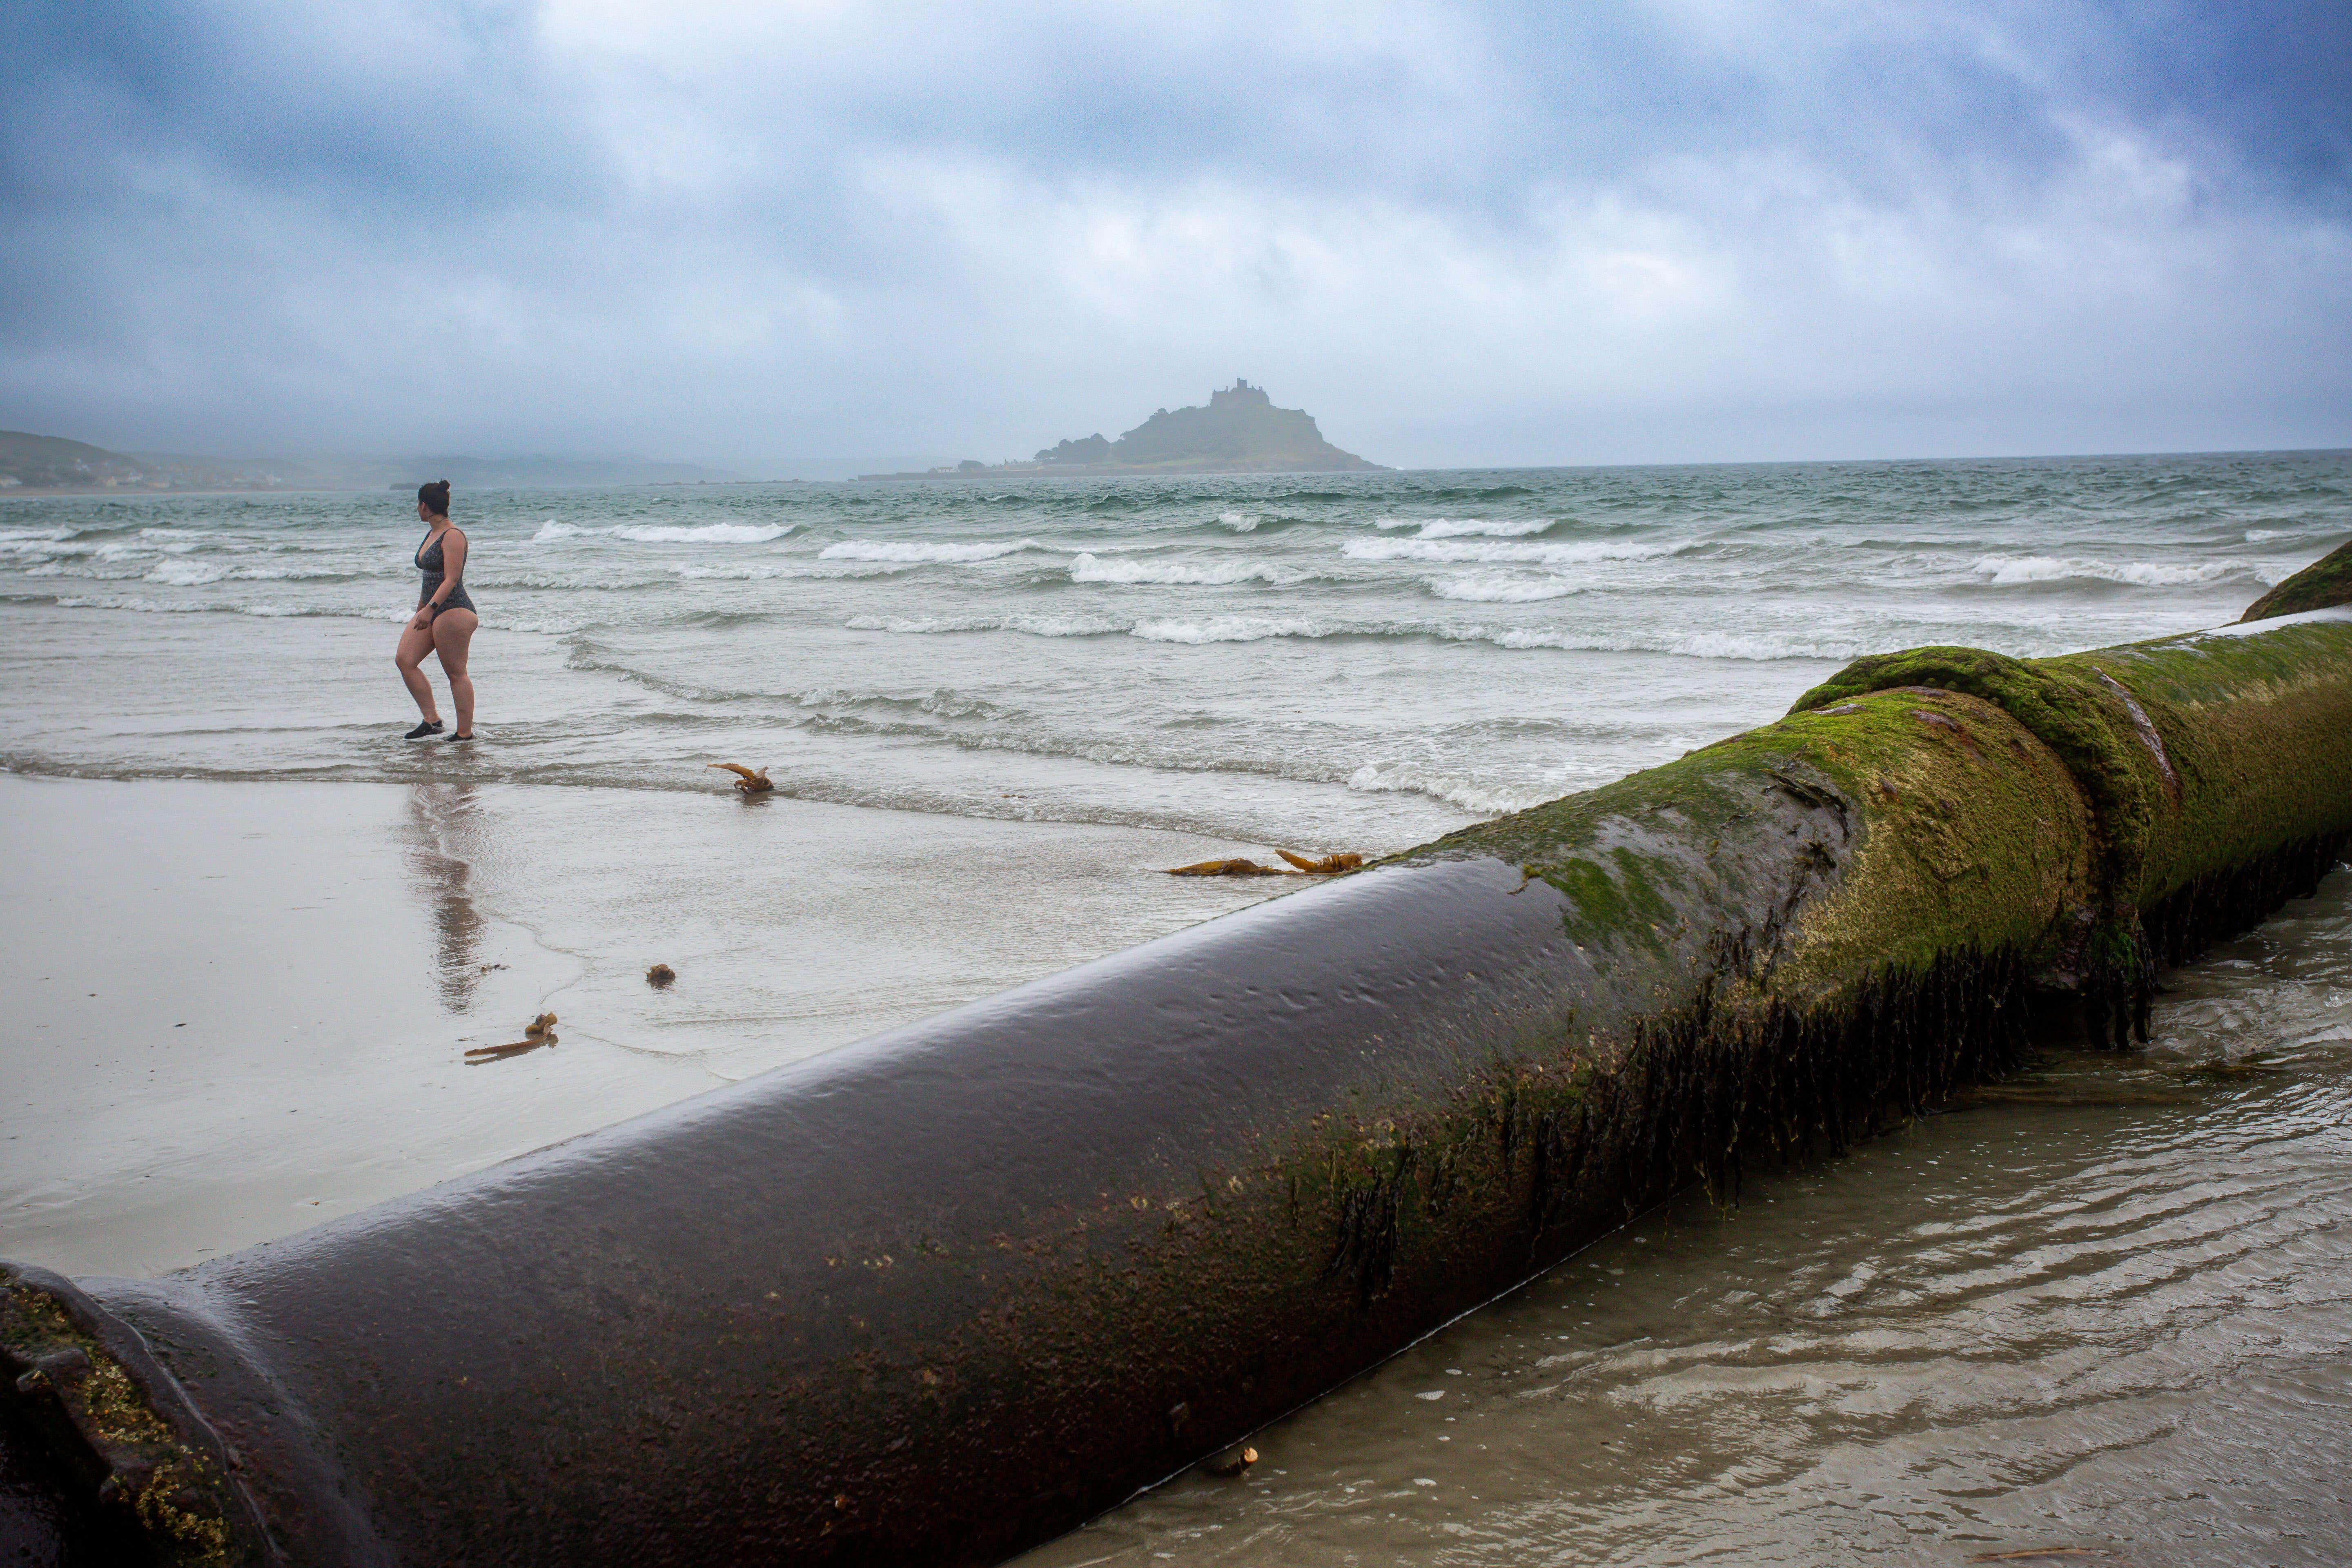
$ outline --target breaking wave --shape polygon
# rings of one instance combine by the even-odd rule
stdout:
[[[2230,562],[2172,563],[2133,562],[2117,563],[2041,555],[1985,555],[1973,562],[1969,570],[1987,576],[1994,586],[2074,581],[2107,582],[2144,586],[2173,586],[2215,583],[2232,576],[2251,574],[2242,563]]]
[[[1032,538],[1011,542],[980,542],[969,543],[927,541],[846,540],[826,546],[819,552],[821,558],[912,563],[956,563],[982,562],[1026,551],[1045,551],[1050,548]]]
[[[1067,571],[1071,581],[1081,583],[1219,585],[1255,581],[1279,584],[1305,580],[1307,573],[1265,562],[1231,557],[1201,559],[1119,556],[1106,561],[1083,551],[1075,557]]]
[[[1647,559],[1674,554],[1694,546],[1614,541],[1589,541],[1544,543],[1415,538],[1406,539],[1355,539],[1344,542],[1341,552],[1349,558],[1364,561],[1409,561],[1436,563],[1527,563],[1554,564]]]
[[[1385,531],[1412,527],[1419,529],[1415,537],[1425,540],[1471,536],[1508,538],[1539,534],[1555,526],[1555,520],[1548,518],[1517,520],[1452,519],[1444,518],[1424,520],[1383,517],[1374,520],[1374,527]]]
[[[1561,577],[1536,577],[1499,573],[1440,575],[1424,579],[1424,585],[1435,596],[1461,601],[1506,603],[1534,602],[1566,596],[1578,591],[1578,585]]]

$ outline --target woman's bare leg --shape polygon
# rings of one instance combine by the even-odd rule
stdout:
[[[470,735],[473,729],[475,692],[467,667],[470,640],[478,624],[476,613],[462,608],[446,609],[432,622],[432,642],[450,685],[457,718],[455,735]]]
[[[436,647],[433,631],[409,628],[404,630],[395,648],[395,662],[403,680],[416,703],[422,716],[428,722],[439,721],[433,687],[419,667],[424,657]]]

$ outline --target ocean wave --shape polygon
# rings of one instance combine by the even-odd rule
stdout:
[[[73,540],[26,539],[0,544],[0,553],[26,559],[84,558],[109,561],[142,558],[158,552],[153,548],[120,541],[100,542]]]
[[[1255,515],[1230,510],[1219,514],[1215,521],[1237,532],[1255,531],[1259,525],[1259,520]]]
[[[1071,581],[1080,583],[1221,585],[1254,581],[1280,584],[1305,581],[1308,574],[1266,562],[1224,557],[1213,559],[1120,556],[1106,561],[1087,552],[1078,552],[1066,571]]]
[[[80,531],[73,527],[55,526],[31,529],[0,529],[0,551],[12,545],[63,542],[75,537]]]
[[[1751,661],[1852,659],[1869,648],[1853,638],[1770,632],[1683,631],[1587,632],[1549,626],[1520,626],[1425,620],[1396,621],[1320,616],[1234,614],[1214,616],[1122,617],[1079,615],[856,616],[845,622],[846,628],[914,635],[998,631],[1054,637],[1128,635],[1147,641],[1194,645],[1287,638],[1316,640],[1339,637],[1418,638],[1485,643],[1507,650],[1660,653],[1689,658]]]
[[[718,565],[677,564],[669,568],[676,575],[686,580],[758,581],[786,579],[832,579],[887,576],[909,569],[910,563],[863,563],[828,565],[810,561]]]
[[[1995,554],[1979,557],[1969,569],[1988,577],[1996,587],[2067,581],[2103,581],[2145,586],[2176,586],[2211,583],[2247,573],[2241,563],[2221,562],[2188,564],[2135,562],[2119,563],[2039,555],[2014,556]]]
[[[206,542],[223,537],[216,531],[161,527],[145,527],[139,531],[140,539],[151,542],[153,547],[168,554],[185,555],[205,547]],[[232,550],[245,548],[241,544],[233,542],[226,547]]]
[[[886,616],[859,615],[844,623],[847,629],[921,635],[1006,630],[1041,637],[1083,637],[1116,634],[1129,630],[1133,623],[1103,616],[1055,616],[1034,615],[922,616]]]
[[[968,543],[929,541],[846,540],[827,546],[819,552],[821,558],[919,563],[956,563],[986,561],[1025,551],[1045,551],[1050,548],[1031,538],[1013,542],[978,542]]]
[[[794,525],[778,524],[711,523],[697,525],[618,525],[609,531],[614,537],[646,542],[767,543],[790,532]]]
[[[1417,527],[1417,539],[1436,539],[1473,536],[1507,538],[1540,534],[1555,525],[1555,519],[1496,520],[1473,518],[1458,519],[1421,519],[1381,517],[1374,520],[1374,527],[1383,531]]]
[[[58,608],[94,608],[146,613],[191,613],[206,611],[216,606],[194,603],[169,603],[129,595],[59,595],[52,601]]]
[[[1537,577],[1498,573],[1485,573],[1434,576],[1423,580],[1428,591],[1439,597],[1463,601],[1511,603],[1538,601],[1566,596],[1578,591],[1578,585],[1561,577]]]
[[[199,586],[221,581],[230,575],[229,568],[218,565],[173,557],[158,563],[145,574],[145,579],[174,586]]]
[[[1494,815],[1526,809],[1555,798],[1562,792],[1559,787],[1530,789],[1502,786],[1454,772],[1433,772],[1408,762],[1383,762],[1362,765],[1346,779],[1348,788],[1365,793],[1415,793],[1475,812]]]
[[[1222,616],[1192,618],[1150,618],[1139,620],[1129,628],[1129,635],[1149,641],[1190,644],[1256,641],[1271,637],[1318,637],[1333,634],[1327,624],[1309,619],[1285,619],[1247,616]]]
[[[528,542],[545,543],[588,536],[606,536],[641,542],[729,543],[761,543],[771,542],[793,531],[798,524],[752,524],[726,522],[691,525],[656,524],[618,524],[598,527],[566,523],[548,518]]]
[[[1410,539],[1357,539],[1345,542],[1341,552],[1349,558],[1370,561],[1404,560],[1434,563],[1522,563],[1551,564],[1656,558],[1694,547],[1689,543],[1673,545],[1616,541],[1592,541],[1534,543],[1413,538]]]

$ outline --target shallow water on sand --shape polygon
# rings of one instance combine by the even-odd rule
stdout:
[[[1605,782],[1763,720],[1853,655],[1934,642],[2041,655],[2211,626],[2352,531],[2352,457],[2325,454],[915,484],[730,486],[460,494],[488,746],[462,760],[397,743],[408,703],[386,667],[394,626],[416,598],[410,504],[394,495],[0,500],[0,682],[12,704],[0,767],[102,776],[507,782],[708,789],[710,760],[767,765],[785,794],[841,803],[992,816],[1128,824],[1360,849],[1402,848],[1470,819]]]
[[[1994,1553],[2074,1547],[2085,1561],[2140,1565],[2341,1564],[2352,1554],[2352,871],[2338,870],[2312,899],[2168,978],[2148,1050],[2124,1057],[2052,1049],[2036,1070],[1815,1168],[1750,1181],[1732,1209],[1693,1198],[1665,1206],[1252,1439],[1263,1458],[1243,1480],[1191,1473],[1025,1559],[1022,1568],[1194,1564],[1957,1564]]]
[[[874,811],[765,796],[507,785],[83,781],[0,777],[0,905],[11,912],[0,959],[0,1256],[80,1273],[155,1274],[276,1237],[1122,948],[1305,880],[1169,879],[1153,868],[1236,852],[1242,846],[1156,831]],[[479,1062],[464,1053],[520,1041],[525,1022],[550,1009],[559,1016],[556,1046]],[[656,960],[677,973],[666,990],[644,978]]]

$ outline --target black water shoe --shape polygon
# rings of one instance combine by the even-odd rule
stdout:
[[[417,726],[405,733],[403,739],[412,741],[425,738],[440,732],[443,728],[442,721],[433,720],[420,722]]]
[[[444,738],[445,743],[469,742],[475,741],[476,737],[473,733],[453,733]]]

